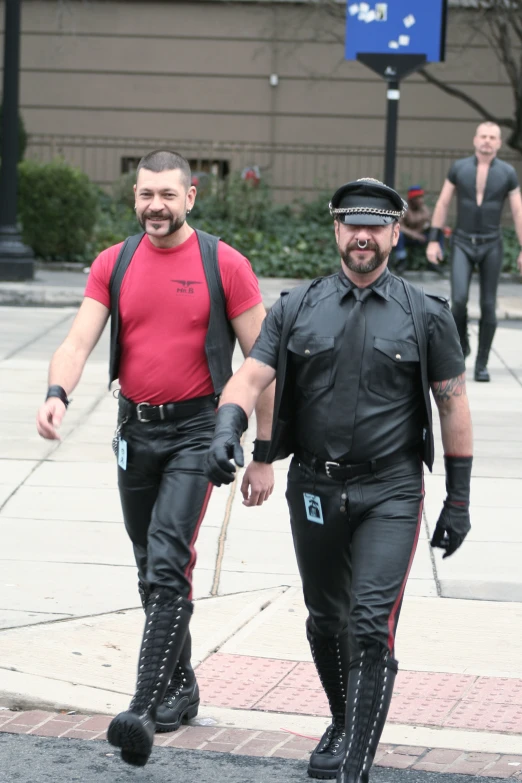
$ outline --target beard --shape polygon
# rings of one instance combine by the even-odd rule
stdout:
[[[387,251],[382,250],[379,246],[369,241],[365,250],[372,250],[374,255],[364,261],[356,261],[353,255],[361,251],[356,242],[348,245],[344,250],[340,250],[341,257],[343,261],[350,270],[360,274],[368,274],[383,265],[388,258],[391,251],[391,246]]]
[[[164,236],[169,236],[175,233],[184,225],[186,218],[186,213],[182,215],[173,215],[170,211],[165,211],[160,214],[156,213],[150,213],[146,211],[137,215],[138,222],[144,231],[146,231],[146,222],[148,219],[156,230],[160,228],[165,224],[161,223],[154,223],[155,219],[160,220],[168,219],[168,225]]]

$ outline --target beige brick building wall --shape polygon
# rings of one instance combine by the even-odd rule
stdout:
[[[120,174],[123,158],[137,157],[160,142],[175,145],[192,159],[221,160],[232,168],[258,163],[284,199],[297,190],[312,192],[362,174],[382,176],[386,104],[386,84],[361,64],[343,59],[343,30],[307,2],[254,2],[130,0],[23,0],[22,29],[21,111],[31,137],[30,156],[44,158],[59,153],[83,167],[94,180],[107,185]],[[413,75],[402,83],[400,109],[398,187],[417,179],[436,192],[456,151],[467,152],[479,117],[470,107]],[[469,10],[450,10],[446,63],[429,66],[434,74],[463,89],[501,115],[512,114],[512,90],[494,53],[469,32]],[[270,86],[270,74],[277,74],[278,86]]]

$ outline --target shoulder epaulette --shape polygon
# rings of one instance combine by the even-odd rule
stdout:
[[[449,302],[448,298],[445,297],[441,295],[429,293],[425,291],[425,295],[433,299],[435,299],[440,301],[444,303],[448,303]]]

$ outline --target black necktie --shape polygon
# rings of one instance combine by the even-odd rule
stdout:
[[[369,288],[360,289],[355,287],[351,289],[356,301],[346,320],[340,349],[337,360],[337,369],[327,427],[326,447],[332,459],[336,459],[349,452],[352,442],[361,373],[366,327],[364,308],[364,303],[373,291]]]

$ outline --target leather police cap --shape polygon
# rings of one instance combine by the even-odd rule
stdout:
[[[363,178],[348,183],[340,187],[333,196],[329,206],[331,215],[343,223],[354,225],[387,225],[399,220],[404,215],[408,208],[407,204],[396,191],[378,180],[370,178]]]

